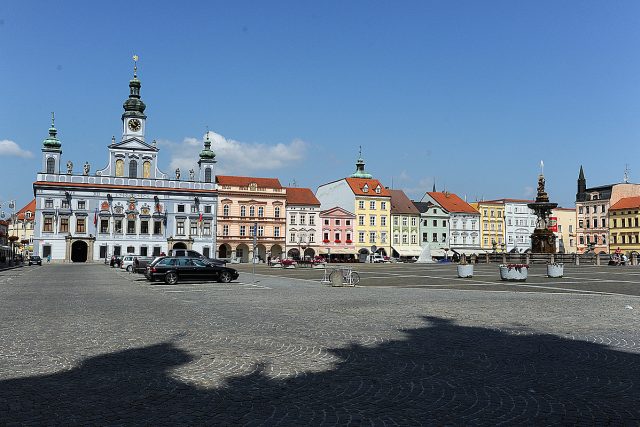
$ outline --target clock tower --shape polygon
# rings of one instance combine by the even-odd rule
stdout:
[[[124,102],[123,107],[125,111],[122,115],[123,129],[123,134],[122,141],[135,138],[144,143],[145,123],[147,117],[144,113],[146,106],[141,99],[140,94],[141,83],[137,76],[137,56],[134,56],[134,74],[133,79],[129,81],[130,94],[128,99]]]

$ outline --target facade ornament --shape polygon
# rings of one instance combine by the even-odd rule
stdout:
[[[194,169],[190,169],[189,172],[189,180],[192,181],[193,181],[195,177],[195,173]]]
[[[175,176],[176,180],[180,180],[180,174],[181,176],[180,168],[176,168],[175,172]]]
[[[66,164],[67,170],[67,174],[70,175],[72,174],[73,168],[73,162],[69,160]]]
[[[88,174],[89,176],[90,168],[90,164],[87,162],[86,161],[83,167],[83,175],[87,176]]]

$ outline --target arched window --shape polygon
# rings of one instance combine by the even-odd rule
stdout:
[[[259,207],[258,210],[258,217],[263,217],[264,215],[264,209],[263,207]]]
[[[115,165],[116,165],[115,172],[115,176],[120,177],[124,176],[124,161],[121,159],[117,159]]]
[[[49,157],[46,161],[46,170],[48,174],[54,174],[55,172],[55,160],[53,157]]]
[[[229,205],[224,205],[223,210],[223,216],[225,216],[225,217],[229,216]]]
[[[205,174],[204,181],[207,182],[212,182],[212,173],[211,168],[205,168]]]
[[[254,206],[250,206],[249,212],[249,216],[252,217],[256,216],[255,215],[255,208]]]
[[[129,163],[129,178],[137,178],[137,164],[136,160],[131,160]]]
[[[275,207],[274,212],[275,217],[278,218],[280,217],[280,207]]]
[[[242,217],[246,216],[246,206],[241,206],[240,212],[240,216]]]
[[[151,172],[150,174],[151,166],[151,162],[149,161],[144,161],[143,166],[143,178],[150,178]]]

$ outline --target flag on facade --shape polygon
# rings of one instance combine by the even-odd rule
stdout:
[[[201,211],[199,214],[198,222],[202,222],[203,220],[203,216]]]
[[[94,215],[94,226],[97,226],[98,218],[98,211],[96,207]]]

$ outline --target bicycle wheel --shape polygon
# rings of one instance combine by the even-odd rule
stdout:
[[[344,277],[341,270],[335,270],[330,274],[329,279],[330,281],[332,286],[342,286],[344,283]]]
[[[351,275],[351,283],[353,286],[357,285],[360,281],[360,277],[358,273],[356,272],[352,272]]]

